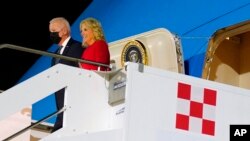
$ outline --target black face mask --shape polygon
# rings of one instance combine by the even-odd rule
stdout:
[[[50,39],[51,39],[53,43],[58,44],[60,42],[61,38],[60,36],[59,38],[59,32],[50,32]]]

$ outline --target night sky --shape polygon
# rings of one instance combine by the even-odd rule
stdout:
[[[70,24],[74,22],[92,1],[93,0],[53,0],[49,2],[47,1],[35,1],[31,2],[27,0],[28,1],[10,0],[2,0],[1,3],[0,13],[1,17],[0,24],[0,44],[12,44],[39,50],[46,51],[52,44],[49,38],[49,30],[48,28],[50,20],[55,17],[64,17],[69,20]],[[17,82],[22,76],[32,65],[40,56],[29,53],[22,52],[9,49],[0,49],[0,90],[6,90],[14,86]]]

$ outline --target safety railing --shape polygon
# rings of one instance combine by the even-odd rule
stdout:
[[[49,52],[33,49],[24,47],[11,44],[1,44],[0,47],[0,49],[7,48],[20,51],[36,54],[42,55],[43,56],[47,56],[55,58],[58,58],[70,61],[78,62],[83,63],[93,64],[94,65],[106,67],[110,68],[110,65],[108,65],[96,62],[80,59],[75,58],[61,55]]]
[[[66,107],[63,107],[63,108],[55,112],[50,114],[38,121],[25,128],[14,134],[4,139],[3,141],[8,141],[14,138],[28,130],[33,128],[34,127],[47,120],[65,111],[66,109]]]

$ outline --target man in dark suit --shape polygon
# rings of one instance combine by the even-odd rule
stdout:
[[[71,37],[71,32],[69,23],[65,18],[61,17],[57,17],[52,19],[49,24],[50,37],[53,42],[59,46],[58,50],[55,53],[70,57],[78,58],[80,59],[83,52],[83,48],[80,42],[79,42],[75,40]],[[64,107],[64,102],[65,88],[63,88],[55,93],[55,95],[57,110],[59,110]],[[57,64],[58,63],[65,64],[70,66],[79,67],[78,62],[69,61],[63,59],[53,58],[51,64],[52,62],[52,66]],[[52,131],[53,132],[61,128],[62,128],[63,122],[63,113],[58,114],[56,120],[54,127]]]

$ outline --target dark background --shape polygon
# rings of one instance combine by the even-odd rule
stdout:
[[[47,1],[13,0],[1,0],[0,17],[0,44],[10,44],[46,51],[52,44],[49,38],[49,22],[52,18],[57,17],[64,17],[69,20],[71,25],[87,7],[93,0],[55,0]],[[5,90],[15,85],[22,76],[35,62],[40,56],[29,53],[22,52],[9,49],[0,49],[0,90]]]

